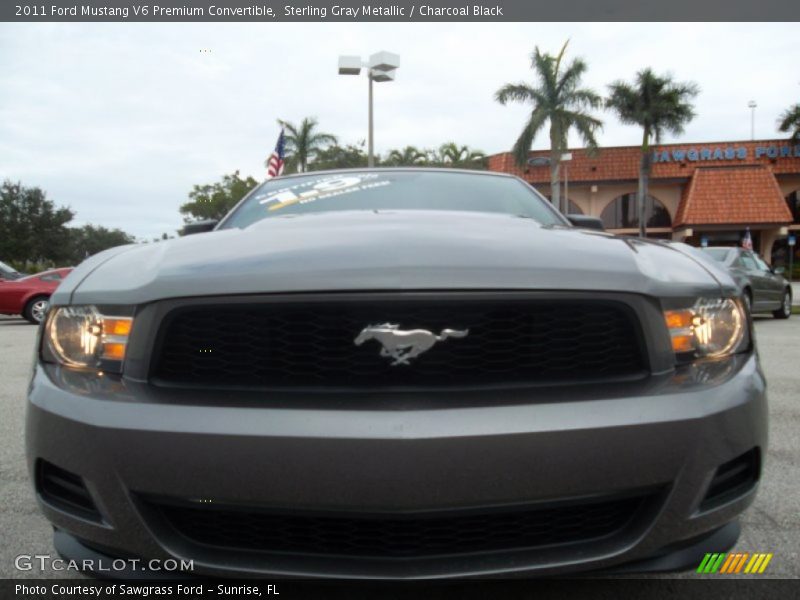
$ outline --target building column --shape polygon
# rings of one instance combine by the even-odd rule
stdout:
[[[679,242],[684,242],[687,238],[692,236],[694,233],[691,228],[683,228],[685,229],[674,230],[672,234],[672,240]]]
[[[776,240],[787,235],[788,233],[787,228],[783,227],[781,228],[777,228],[761,231],[761,237],[760,247],[758,250],[759,253],[766,262],[771,265],[771,255],[773,246]]]

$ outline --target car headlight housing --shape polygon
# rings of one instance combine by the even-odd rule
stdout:
[[[133,316],[114,314],[118,311],[103,311],[95,305],[55,307],[48,317],[44,333],[43,356],[45,360],[76,368],[100,368],[113,372],[120,372],[125,356],[128,340],[133,324]]]
[[[749,325],[745,308],[740,300],[732,298],[700,298],[689,308],[664,310],[665,321],[670,334],[673,349],[678,359],[711,358],[719,358],[731,355],[749,348]]]

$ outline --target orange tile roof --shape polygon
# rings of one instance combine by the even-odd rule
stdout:
[[[792,223],[792,215],[771,169],[763,165],[743,165],[734,167],[698,167],[694,171],[691,179],[684,189],[673,226],[692,225],[780,223]]]
[[[651,147],[658,160],[652,164],[651,181],[664,180],[688,180],[696,168],[715,166],[738,166],[757,164],[768,166],[778,175],[800,173],[800,145],[793,146],[785,139],[767,140],[666,144]],[[638,146],[602,147],[594,156],[582,148],[566,150],[574,155],[567,165],[570,183],[590,183],[606,181],[634,181],[638,179],[641,150]],[[532,166],[518,167],[510,153],[500,153],[488,157],[489,170],[514,174],[534,184],[548,185],[550,181],[550,171],[548,166]],[[529,158],[549,156],[549,151],[540,150],[529,152]],[[701,155],[704,150],[708,152],[708,158]],[[779,151],[776,155],[769,154],[773,150]],[[694,152],[693,160],[686,157]]]

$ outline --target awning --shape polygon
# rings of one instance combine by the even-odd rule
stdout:
[[[719,167],[697,168],[683,191],[682,197],[673,225],[677,227],[699,225],[720,225],[791,224],[792,215],[772,171],[764,165],[744,165],[735,167]]]

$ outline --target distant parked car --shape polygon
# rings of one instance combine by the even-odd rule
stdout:
[[[63,279],[72,271],[72,267],[50,270],[36,274],[22,277],[13,281],[0,281],[0,314],[20,315],[32,323],[37,324],[41,322],[45,315],[49,304],[49,298]]]
[[[12,267],[0,261],[0,281],[12,281],[20,278],[24,275],[17,271]]]
[[[775,318],[786,319],[791,316],[792,294],[791,284],[783,277],[783,268],[772,268],[755,252],[737,247],[709,247],[702,250],[725,266],[742,288],[747,302],[753,313],[766,312],[771,312]]]

